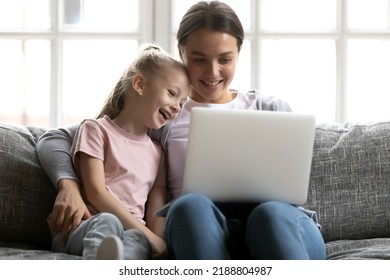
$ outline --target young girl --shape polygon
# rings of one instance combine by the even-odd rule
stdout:
[[[148,137],[148,129],[158,129],[176,117],[189,92],[190,88],[185,67],[155,45],[148,45],[141,49],[138,56],[125,72],[113,90],[97,119],[84,120],[76,133],[71,150],[71,154],[76,171],[82,182],[82,192],[92,217],[82,222],[77,228],[70,232],[68,240],[64,248],[60,247],[60,236],[55,236],[52,247],[56,250],[74,254],[82,254],[84,259],[148,259],[152,257],[159,258],[164,256],[166,248],[163,238],[164,220],[151,214],[166,203],[165,178],[165,158],[160,146]],[[147,201],[147,208],[145,216],[145,205]]]
[[[217,205],[207,197],[197,194],[181,195],[183,167],[188,137],[189,118],[191,109],[197,106],[213,109],[225,108],[233,109],[290,111],[288,104],[276,98],[262,95],[256,90],[235,90],[228,88],[234,76],[239,55],[244,38],[244,30],[238,17],[231,7],[220,1],[201,1],[191,7],[182,18],[177,35],[179,54],[187,68],[191,84],[191,92],[177,119],[152,136],[160,142],[167,155],[167,182],[169,193],[175,199],[167,213],[165,236],[169,258],[181,259],[324,259],[326,255],[324,242],[316,221],[314,212],[281,202],[271,201],[255,204],[246,204],[226,203]],[[70,227],[76,227],[86,212],[85,207],[80,201],[76,181],[69,164],[64,164],[67,158],[61,157],[56,165],[50,160],[46,153],[58,150],[60,145],[63,153],[67,151],[73,130],[65,129],[50,132],[43,136],[38,145],[38,152],[43,167],[59,188],[59,192],[53,212],[57,218],[57,229],[63,232],[65,237]]]

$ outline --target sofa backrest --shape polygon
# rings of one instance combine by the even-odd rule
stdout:
[[[390,122],[379,122],[362,124],[325,124],[317,125],[315,139],[308,199],[304,207],[317,211],[322,233],[326,242],[341,239],[356,239],[382,237],[388,237],[390,233],[390,212],[388,208],[390,204]],[[56,193],[55,189],[40,166],[35,149],[37,139],[46,130],[39,128],[18,126],[4,123],[0,123],[0,243],[4,242],[23,243],[50,248],[51,241],[46,219],[52,209]]]
[[[325,124],[317,125],[316,131],[308,200],[305,206],[306,208],[316,210],[322,230],[325,241],[329,241],[341,239],[357,239],[390,236],[390,122],[377,122],[360,124],[356,123],[334,124]]]
[[[35,145],[38,138],[45,130],[37,128],[19,126],[5,123],[0,123],[0,242],[17,243],[21,243],[40,247],[50,248],[51,240],[46,220],[53,207],[56,193],[55,189],[40,166],[36,153]]]

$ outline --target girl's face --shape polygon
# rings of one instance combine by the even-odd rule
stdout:
[[[177,115],[185,101],[190,91],[190,85],[188,77],[184,70],[177,67],[169,66],[159,70],[159,73],[151,78],[146,80],[143,90],[143,107],[141,104],[141,114],[143,115],[144,125],[149,128],[157,129],[165,125],[167,121],[174,119]]]
[[[226,103],[232,100],[232,96],[228,88],[234,76],[239,53],[238,52],[237,41],[235,37],[229,34],[218,32],[203,28],[191,33],[188,37],[185,46],[179,46],[181,58],[187,67],[191,83],[192,90],[189,96],[197,102],[206,103]]]

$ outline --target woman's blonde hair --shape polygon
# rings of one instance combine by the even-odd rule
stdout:
[[[105,115],[112,119],[116,118],[123,108],[125,103],[126,94],[132,82],[132,78],[137,74],[141,74],[150,78],[157,74],[159,70],[166,66],[172,66],[181,68],[186,71],[185,65],[168,54],[160,46],[153,44],[145,44],[139,49],[139,53],[123,74],[110,94],[104,104],[97,118],[101,118]]]

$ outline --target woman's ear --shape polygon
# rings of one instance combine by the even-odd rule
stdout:
[[[141,74],[137,74],[133,76],[132,81],[132,85],[135,90],[137,94],[141,95],[143,94],[144,84],[144,78]]]

